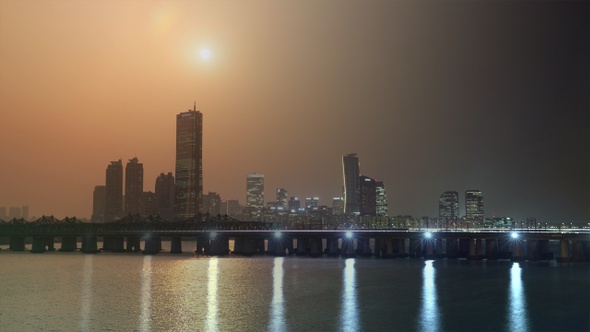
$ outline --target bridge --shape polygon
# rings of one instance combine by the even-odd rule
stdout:
[[[551,230],[535,229],[459,229],[455,230],[435,229],[349,229],[334,227],[294,228],[278,223],[240,221],[224,216],[200,215],[183,221],[171,222],[156,216],[141,217],[129,216],[111,223],[86,223],[74,218],[57,219],[53,217],[44,217],[30,222],[19,219],[0,221],[0,239],[8,239],[10,251],[25,251],[25,244],[30,240],[33,254],[56,250],[55,243],[61,243],[59,251],[74,251],[79,249],[84,253],[97,253],[101,251],[120,252],[142,252],[147,255],[162,252],[162,241],[170,241],[170,253],[182,253],[182,241],[195,241],[195,253],[209,255],[267,255],[280,256],[293,255],[314,257],[325,256],[397,258],[451,259],[462,258],[473,260],[489,259],[534,260],[550,260],[555,259],[559,262],[590,262],[590,229]],[[102,239],[102,248],[98,247]],[[234,243],[231,251],[230,242]]]

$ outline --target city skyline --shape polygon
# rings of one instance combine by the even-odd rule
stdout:
[[[362,161],[362,173],[386,184],[390,215],[437,216],[439,196],[446,191],[480,190],[485,196],[485,214],[552,222],[586,222],[590,219],[588,114],[589,68],[588,4],[583,2],[421,3],[376,3],[367,7],[353,2],[308,4],[253,2],[249,4],[177,3],[152,2],[143,6],[98,2],[73,3],[56,1],[37,3],[2,1],[0,11],[0,206],[31,206],[30,216],[44,215],[91,217],[94,185],[104,183],[104,165],[110,160],[124,160],[137,156],[144,165],[144,191],[154,191],[154,180],[161,173],[174,172],[174,116],[195,100],[207,119],[203,134],[203,192],[217,192],[225,199],[244,199],[244,176],[252,171],[265,174],[265,197],[273,197],[277,187],[299,197],[318,196],[324,206],[343,193],[341,156],[354,151]],[[209,47],[209,60],[199,58],[198,49]]]

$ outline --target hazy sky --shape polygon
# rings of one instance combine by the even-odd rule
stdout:
[[[391,215],[438,216],[438,196],[447,189],[460,192],[460,210],[464,210],[464,190],[479,189],[484,193],[485,216],[537,217],[539,221],[581,222],[590,220],[589,49],[589,1],[506,1],[96,1],[0,1],[0,206],[30,205],[31,215],[91,216],[93,186],[105,183],[105,170],[110,161],[138,157],[144,166],[144,190],[153,190],[156,176],[175,169],[175,115],[192,107],[194,100],[204,115],[204,188],[245,204],[246,175],[252,172],[265,173],[266,202],[273,199],[276,187],[286,188],[291,196],[320,196],[320,204],[331,205],[332,196],[342,193],[342,154],[359,153],[361,173],[386,182]],[[200,48],[209,47],[213,55],[207,62],[198,57]]]

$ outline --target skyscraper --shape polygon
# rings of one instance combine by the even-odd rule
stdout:
[[[456,220],[459,216],[459,199],[458,192],[454,191],[446,191],[439,197],[439,218],[442,221],[452,221]]]
[[[220,195],[214,192],[209,192],[208,194],[203,196],[203,204],[204,208],[203,209],[204,213],[207,213],[212,216],[216,216],[220,214],[221,212],[221,200]]]
[[[162,218],[173,221],[174,217],[175,184],[173,174],[169,172],[168,174],[161,173],[157,178],[155,183],[156,207],[157,212]]]
[[[141,204],[143,192],[143,164],[139,163],[137,158],[133,158],[128,161],[125,170],[125,213],[134,215],[142,213],[142,206]]]
[[[381,181],[377,181],[376,184],[376,212],[377,216],[387,216],[388,214],[388,200],[384,184],[385,183]]]
[[[343,197],[339,196],[334,196],[333,199],[332,205],[333,215],[342,215],[344,212],[344,202]]]
[[[185,219],[194,216],[202,211],[203,204],[202,200],[203,186],[202,161],[202,133],[203,117],[201,112],[197,111],[196,106],[192,109],[177,115],[176,138],[176,175],[175,198],[175,217],[178,219]]]
[[[106,194],[105,207],[105,222],[111,222],[118,218],[122,217],[123,209],[123,171],[122,160],[112,161],[106,170],[106,183],[105,190]]]
[[[342,157],[343,167],[344,193],[345,206],[344,209],[345,214],[360,214],[360,167],[359,160],[356,154],[352,154],[349,154]]]
[[[368,176],[360,176],[360,215],[365,216],[376,216],[377,197],[376,196],[376,181]]]
[[[282,209],[287,210],[288,208],[288,195],[287,190],[286,190],[282,188],[277,188],[276,197],[277,207],[282,207]]]
[[[246,205],[253,220],[260,220],[262,214],[262,210],[264,206],[264,174],[259,174],[254,173],[252,174],[248,174],[247,176],[246,193],[247,191],[246,200]]]
[[[484,218],[483,203],[483,196],[481,191],[477,190],[469,190],[465,192],[465,197],[466,219],[469,221],[481,222]]]
[[[288,208],[290,213],[298,213],[300,208],[301,208],[301,203],[298,197],[294,196],[293,196],[289,198]]]
[[[91,217],[91,221],[95,223],[101,223],[105,221],[106,199],[106,187],[101,185],[97,185],[94,189],[93,194],[93,212]]]

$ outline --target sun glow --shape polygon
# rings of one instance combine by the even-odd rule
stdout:
[[[212,57],[212,53],[210,49],[206,48],[202,48],[201,50],[200,48],[199,54],[202,60],[208,60]]]

